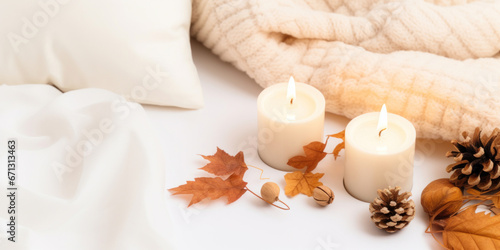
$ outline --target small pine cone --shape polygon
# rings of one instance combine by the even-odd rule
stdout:
[[[371,203],[369,207],[371,214],[371,218],[377,227],[386,231],[386,232],[393,233],[403,228],[408,225],[415,215],[415,206],[413,200],[407,199],[412,195],[411,192],[405,192],[399,195],[400,187],[390,188],[378,191],[378,197]]]
[[[463,132],[464,141],[459,142],[456,140],[451,141],[455,148],[455,150],[447,152],[445,156],[454,158],[455,163],[448,165],[446,169],[448,173],[453,172],[449,181],[458,187],[472,188],[476,188],[482,191],[491,191],[500,188],[500,129],[496,128],[489,136],[481,135],[481,130],[477,127],[471,138],[467,132]]]

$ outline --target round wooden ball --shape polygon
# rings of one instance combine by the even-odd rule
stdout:
[[[273,203],[278,200],[279,196],[280,190],[279,186],[275,183],[273,182],[268,182],[264,184],[261,189],[261,195],[263,199],[267,202],[272,204]]]

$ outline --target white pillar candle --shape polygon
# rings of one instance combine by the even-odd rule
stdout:
[[[323,136],[325,109],[325,100],[323,95],[316,88],[303,83],[295,82],[291,77],[289,83],[282,83],[270,86],[262,91],[257,100],[258,112],[258,152],[261,159],[268,165],[277,169],[288,171],[297,170],[287,164],[290,157],[304,154],[302,147],[313,141],[323,141]]]
[[[374,112],[361,115],[353,119],[347,126],[345,132],[345,161],[344,184],[346,189],[353,197],[366,202],[372,202],[377,196],[377,190],[392,186],[392,187],[399,186],[402,192],[411,191],[413,183],[413,163],[415,148],[416,133],[414,127],[407,119],[395,114],[387,113],[384,105],[381,112]]]

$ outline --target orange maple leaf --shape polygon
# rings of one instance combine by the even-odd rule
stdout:
[[[248,183],[242,180],[241,176],[235,175],[231,175],[225,180],[219,177],[201,177],[197,178],[193,181],[187,181],[186,184],[178,186],[179,187],[168,189],[173,195],[186,194],[192,194],[193,196],[188,206],[195,204],[206,198],[210,198],[212,200],[217,199],[223,196],[226,196],[229,204],[239,199],[246,191],[246,184]]]
[[[450,249],[500,249],[500,215],[491,216],[483,212],[479,213],[475,212],[477,206],[471,206],[464,211],[449,219],[443,231],[443,241],[445,246]]]
[[[320,182],[319,183],[319,179],[323,177],[324,173],[310,173],[312,172],[303,173],[300,171],[294,171],[296,172],[286,174],[285,177],[286,183],[285,190],[285,194],[292,197],[300,193],[302,193],[308,196],[312,196],[314,188],[315,188],[324,184]]]
[[[295,168],[300,169],[307,167],[305,173],[310,172],[316,168],[318,164],[328,153],[323,152],[326,146],[323,142],[314,141],[303,147],[306,156],[295,156],[289,159],[287,164]]]
[[[343,141],[337,145],[334,149],[333,153],[335,160],[336,160],[339,155],[340,151],[343,149],[345,149],[345,130],[342,131],[336,134],[328,135],[328,137],[332,137],[341,139]]]
[[[248,168],[244,161],[244,155],[241,150],[237,155],[233,156],[229,155],[223,150],[217,147],[217,151],[214,155],[206,156],[202,155],[203,158],[210,161],[208,164],[201,168],[201,169],[206,171],[215,175],[222,176],[233,174],[242,177],[245,172]]]

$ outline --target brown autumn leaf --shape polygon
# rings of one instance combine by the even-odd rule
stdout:
[[[500,249],[500,215],[491,216],[490,214],[485,214],[484,212],[476,213],[476,206],[471,206],[464,211],[449,219],[443,231],[443,241],[445,246],[450,249],[465,249],[469,250],[490,249]]]
[[[306,156],[295,156],[289,159],[287,164],[295,168],[300,169],[307,167],[305,173],[310,172],[316,168],[318,164],[328,153],[323,152],[326,146],[323,142],[314,141],[303,147]]]
[[[237,155],[233,156],[229,155],[223,150],[217,147],[217,151],[214,155],[206,156],[202,155],[203,158],[210,161],[208,164],[201,168],[201,169],[218,176],[222,176],[234,174],[242,178],[243,175],[248,168],[244,161],[244,156],[241,150]]]
[[[193,181],[187,181],[187,183],[174,188],[168,189],[173,195],[186,194],[192,194],[193,196],[188,206],[195,204],[206,198],[213,200],[217,199],[223,196],[226,196],[229,204],[239,199],[246,191],[245,187],[246,187],[247,182],[242,180],[241,176],[235,175],[231,175],[225,180],[219,177],[201,177],[197,178]]]
[[[289,173],[284,176],[286,181],[285,194],[289,196],[295,196],[300,193],[302,193],[308,196],[312,196],[314,188],[315,188],[324,184],[320,182],[319,183],[319,179],[323,177],[324,173],[312,173],[310,172],[304,173],[300,171],[296,171],[292,173]]]
[[[337,145],[334,149],[333,153],[335,160],[336,160],[339,155],[340,151],[343,149],[345,149],[345,130],[342,131],[336,134],[328,135],[328,137],[332,137],[341,139],[343,141]]]
[[[421,199],[421,203],[424,210],[431,217],[435,216],[436,211],[440,213],[435,218],[440,218],[447,217],[457,212],[461,207],[463,205],[462,192],[459,188],[455,186],[446,178],[442,178],[433,181],[426,186],[422,192]]]

